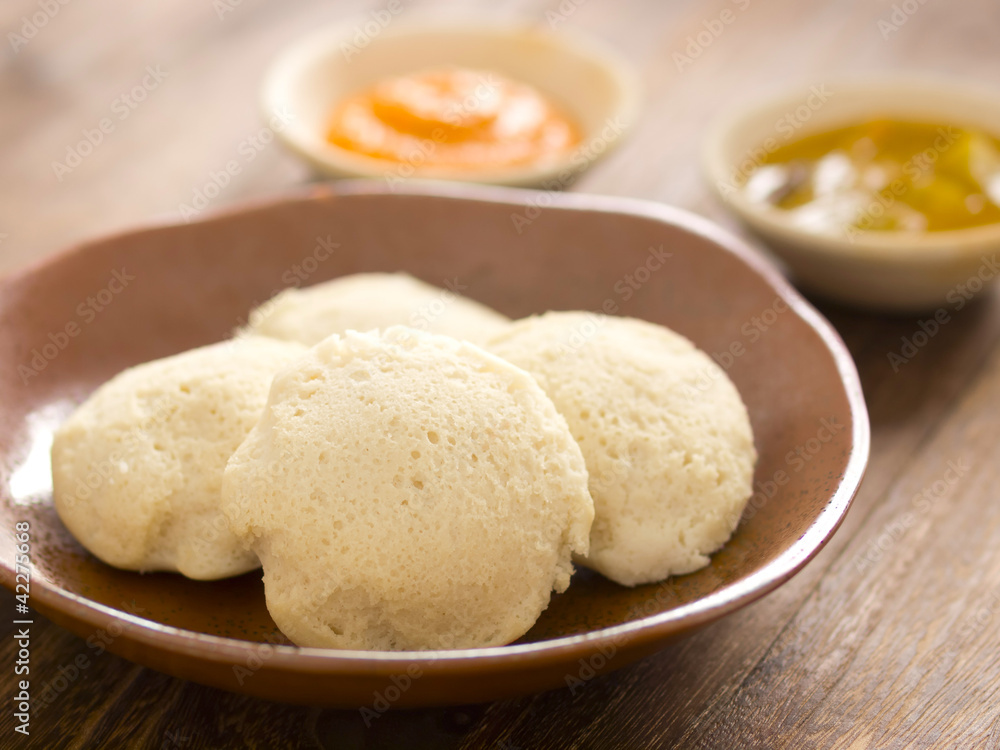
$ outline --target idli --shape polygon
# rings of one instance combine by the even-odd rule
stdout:
[[[259,566],[256,556],[245,548],[230,531],[219,509],[222,477],[228,459],[260,417],[274,371],[304,352],[303,346],[255,336],[199,348],[125,370],[97,389],[55,433],[52,449],[53,493],[55,507],[63,522],[81,544],[106,563],[120,568],[142,571],[177,571],[190,578],[206,580],[238,575]]]
[[[548,604],[552,591],[565,591],[572,572],[572,553],[586,554],[593,511],[583,457],[564,420],[531,375],[470,343],[400,327],[391,327],[382,332],[350,333],[325,339],[275,377],[264,415],[231,459],[225,473],[222,506],[233,530],[261,557],[267,606],[279,629],[297,645],[346,649],[413,650],[482,647],[509,643],[525,633]]]
[[[532,373],[563,415],[585,456],[596,513],[588,555],[579,562],[628,587],[698,570],[709,562],[709,554],[721,547],[733,533],[751,493],[756,454],[747,411],[734,385],[717,364],[685,338],[664,327],[636,319],[609,317],[580,312],[552,312],[515,322],[488,344],[491,351]]]
[[[294,288],[286,289],[251,312],[246,330],[251,333],[312,345],[332,334],[350,330],[367,331],[399,325],[480,343],[502,330],[510,320],[486,306],[457,294],[454,290],[434,287],[403,273],[363,273],[343,277],[302,289]]]

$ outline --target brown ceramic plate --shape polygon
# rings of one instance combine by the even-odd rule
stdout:
[[[551,688],[629,663],[769,592],[793,575],[820,549],[838,527],[861,481],[869,451],[869,425],[858,378],[849,354],[829,324],[746,245],[703,219],[673,208],[633,200],[473,187],[417,186],[394,193],[375,183],[343,183],[218,214],[194,223],[157,226],[89,242],[0,281],[0,572],[5,586],[15,589],[16,523],[28,523],[30,539],[30,606],[99,647],[177,677],[280,701],[341,706],[372,705],[376,691],[395,707],[484,701]],[[287,644],[267,614],[259,572],[220,582],[194,582],[172,574],[138,574],[111,569],[84,551],[65,530],[52,507],[47,446],[54,426],[94,388],[127,366],[225,338],[252,307],[291,283],[310,284],[348,273],[402,269],[438,286],[449,284],[515,318],[550,309],[606,309],[672,326],[721,359],[749,407],[760,457],[757,473],[759,491],[732,541],[701,572],[629,590],[582,570],[525,637],[510,646],[455,652],[383,653],[301,649]]]

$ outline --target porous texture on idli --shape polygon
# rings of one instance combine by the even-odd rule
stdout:
[[[220,511],[221,483],[227,461],[261,415],[274,372],[306,350],[300,345],[257,336],[203,347],[127,369],[97,389],[55,433],[52,449],[53,495],[56,512],[78,541],[100,559],[115,567],[143,571],[177,571],[190,578],[206,580],[232,576],[258,567],[257,557],[234,537]]]
[[[326,339],[276,376],[262,419],[231,458],[223,482],[223,508],[233,530],[250,544],[262,561],[267,607],[285,636],[301,646],[378,650],[415,650],[483,647],[509,643],[525,633],[547,606],[552,591],[564,591],[572,574],[572,553],[586,553],[593,510],[583,458],[563,418],[530,375],[470,343],[395,326],[382,332],[350,333]]]
[[[432,333],[438,333],[480,344],[503,329],[510,320],[486,306],[457,294],[455,290],[434,287],[403,273],[363,273],[343,277],[302,289],[294,288],[286,289],[251,312],[246,332],[313,345],[330,335],[350,330],[367,331],[401,325]]]
[[[488,344],[491,351],[532,373],[566,419],[585,456],[596,513],[589,554],[579,562],[624,585],[632,586],[698,570],[709,562],[709,555],[729,539],[750,496],[756,455],[747,411],[734,385],[718,365],[685,338],[664,327],[636,319],[609,317],[580,312],[552,312],[518,321]]]

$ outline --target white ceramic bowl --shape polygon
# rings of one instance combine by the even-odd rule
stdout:
[[[548,32],[532,26],[501,26],[490,24],[391,21],[382,28],[370,18],[326,28],[295,43],[277,57],[266,74],[262,92],[263,113],[283,141],[321,173],[337,177],[376,177],[393,181],[409,177],[429,177],[506,185],[563,187],[571,177],[611,150],[635,119],[638,109],[637,83],[628,66],[602,44],[573,34]],[[397,164],[360,155],[329,143],[325,137],[334,106],[345,96],[372,85],[384,78],[448,64],[495,71],[538,88],[573,118],[582,131],[581,146],[563,158],[542,167],[526,166],[488,171],[435,171],[433,175],[414,173],[412,164]]]
[[[978,128],[995,135],[1000,131],[1000,92],[956,83],[947,79],[886,77],[878,80],[842,81],[796,90],[725,114],[713,127],[704,146],[704,167],[711,186],[723,201],[786,262],[801,287],[851,305],[910,314],[953,305],[988,287],[998,270],[991,257],[1000,249],[1000,224],[952,231],[917,233],[867,231],[848,236],[812,232],[792,224],[786,211],[749,200],[741,189],[749,172],[760,162],[762,151],[814,133],[882,116]]]

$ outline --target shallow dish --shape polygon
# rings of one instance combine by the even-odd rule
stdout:
[[[373,183],[344,183],[224,212],[191,224],[156,226],[92,241],[0,281],[0,407],[0,581],[14,589],[16,523],[30,526],[31,606],[84,638],[96,637],[110,650],[152,668],[206,684],[280,701],[341,706],[370,705],[374,692],[391,696],[394,707],[484,701],[566,685],[581,676],[581,660],[597,672],[617,668],[753,601],[788,579],[822,547],[840,523],[860,483],[869,451],[869,425],[858,377],[847,350],[828,323],[745,244],[703,219],[656,203],[559,193],[545,209],[533,209],[538,194],[494,188],[416,185],[401,193]],[[52,507],[48,449],[53,427],[94,388],[127,366],[225,338],[252,308],[289,283],[311,284],[351,272],[402,270],[481,300],[513,318],[551,309],[609,310],[670,325],[719,358],[747,402],[759,449],[758,493],[732,541],[701,572],[629,590],[582,570],[525,637],[511,646],[452,652],[378,653],[296,648],[287,644],[267,614],[259,572],[220,582],[194,582],[173,574],[139,574],[111,569],[85,552],[64,529]],[[525,214],[534,217],[526,226],[512,220]]]
[[[493,170],[435,170],[433,178],[519,186],[538,186],[551,180],[565,186],[573,176],[609,152],[634,123],[638,107],[637,81],[626,64],[600,42],[576,34],[547,32],[534,26],[506,26],[491,24],[393,21],[382,30],[368,18],[323,29],[295,43],[277,57],[265,75],[261,96],[265,120],[272,124],[278,137],[322,174],[337,177],[382,177],[392,184],[412,176],[427,154],[416,153],[410,163],[396,163],[360,155],[329,143],[325,137],[335,104],[347,95],[362,90],[387,77],[415,72],[421,69],[453,65],[493,71],[534,86],[560,106],[581,127],[581,145],[562,158],[542,166],[523,166]]]
[[[950,304],[985,289],[1000,269],[991,258],[1000,248],[1000,224],[960,230],[915,234],[869,231],[846,237],[811,232],[792,224],[783,210],[749,201],[741,190],[747,176],[760,162],[764,152],[810,134],[884,116],[959,126],[973,126],[995,135],[1000,118],[1000,92],[936,78],[888,77],[878,80],[841,81],[797,89],[726,113],[713,127],[704,145],[703,160],[708,182],[722,200],[786,262],[801,287],[852,305],[911,314]]]

